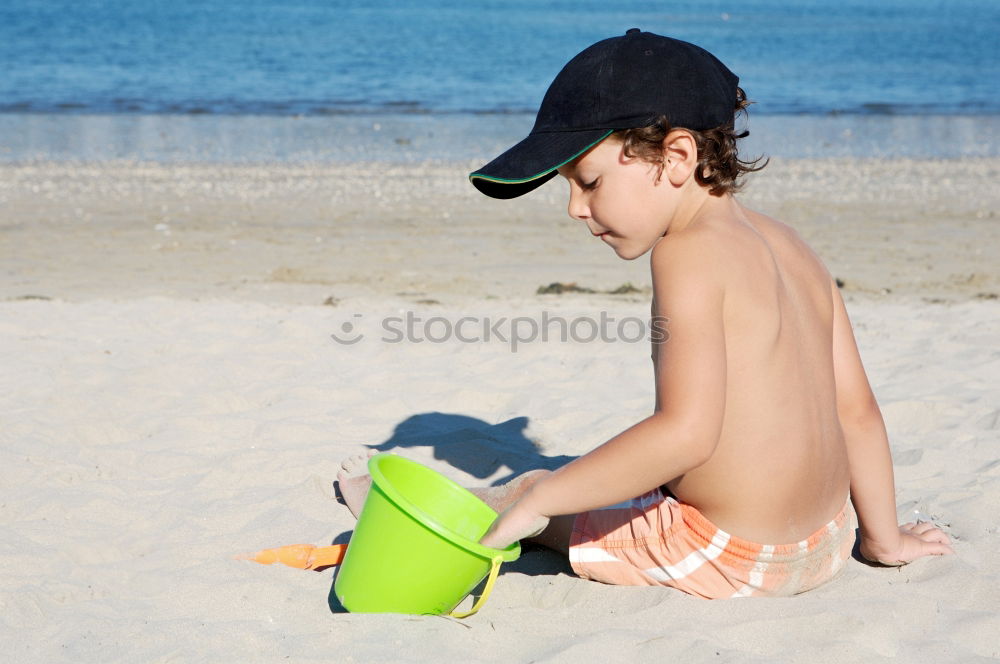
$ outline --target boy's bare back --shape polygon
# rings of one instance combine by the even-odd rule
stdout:
[[[701,257],[699,271],[671,270],[671,292],[703,288],[706,281],[720,283],[725,362],[725,404],[717,446],[704,464],[667,483],[671,492],[683,501],[694,506],[723,529],[760,542],[790,542],[802,539],[830,520],[843,507],[848,495],[849,468],[837,412],[832,350],[834,307],[830,275],[813,253],[792,229],[770,218],[751,211],[730,199],[718,202],[719,213],[690,226],[676,236],[668,234],[653,249],[654,284],[659,282],[657,269],[678,252]],[[655,312],[670,319],[668,330],[683,324],[654,301]],[[654,362],[661,353],[654,349]]]

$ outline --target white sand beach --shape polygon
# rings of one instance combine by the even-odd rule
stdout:
[[[342,458],[372,447],[398,452],[468,485],[486,485],[533,467],[557,465],[598,445],[650,412],[653,396],[648,346],[639,341],[511,341],[390,343],[380,325],[389,316],[508,318],[644,318],[649,312],[648,263],[621,261],[565,215],[563,188],[550,185],[516,202],[487,201],[464,180],[470,163],[225,165],[112,162],[0,164],[0,640],[10,661],[611,662],[986,662],[1000,658],[1000,241],[999,159],[887,160],[846,159],[776,160],[742,194],[743,201],[796,227],[840,279],[872,385],[883,409],[894,453],[899,517],[931,518],[951,536],[957,555],[887,570],[852,560],[838,580],[807,594],[788,599],[704,601],[664,589],[611,587],[577,579],[558,555],[533,547],[505,568],[484,610],[469,619],[341,613],[331,593],[335,570],[306,571],[234,560],[235,554],[283,544],[344,542],[354,519],[335,499],[333,481]],[[596,292],[536,293],[554,281]],[[348,346],[332,339],[347,325],[361,340]]]

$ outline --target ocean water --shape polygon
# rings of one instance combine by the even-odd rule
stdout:
[[[84,157],[194,155],[195,146],[176,146],[156,136],[198,129],[203,152],[246,155],[247,142],[229,136],[246,130],[246,118],[321,118],[297,123],[256,123],[276,152],[300,154],[298,143],[312,135],[314,152],[348,155],[341,144],[348,137],[386,139],[388,148],[404,151],[424,138],[457,136],[461,140],[485,126],[498,141],[523,134],[551,78],[570,57],[594,41],[637,27],[699,43],[730,65],[755,103],[754,116],[823,118],[811,139],[816,150],[849,136],[891,134],[879,149],[995,153],[996,117],[1000,115],[1000,39],[1000,2],[963,0],[724,1],[467,0],[173,0],[164,3],[129,0],[3,0],[0,9],[0,160],[57,157],[66,153]],[[901,146],[922,139],[943,115],[971,117],[959,131],[963,146]],[[782,138],[782,120],[765,120],[761,126]],[[219,118],[189,123],[177,116]],[[402,128],[376,136],[379,126]],[[953,131],[936,132],[945,141],[953,140]]]
[[[607,0],[408,0],[172,0],[163,3],[128,0],[5,0],[0,5],[0,111],[272,114],[398,112],[485,112],[534,110],[552,76],[571,56],[593,42],[635,26],[698,43],[722,58],[739,76],[762,113],[991,113],[1000,111],[1000,3],[993,0],[803,0],[763,0],[686,2]]]

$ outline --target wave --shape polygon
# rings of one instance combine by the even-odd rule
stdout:
[[[0,102],[0,114],[132,115],[315,116],[356,116],[390,114],[395,115],[511,115],[534,114],[537,109],[521,106],[465,107],[461,108],[435,107],[414,100],[398,100],[371,104],[361,100],[208,100],[174,101],[126,99],[88,101],[55,101],[31,100]],[[948,104],[937,103],[911,104],[871,101],[833,107],[801,102],[756,103],[751,110],[752,115],[993,115],[1000,113],[1000,102],[972,101]]]

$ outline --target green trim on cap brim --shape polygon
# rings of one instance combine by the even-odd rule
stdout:
[[[487,176],[474,172],[469,175],[469,180],[480,179],[501,184],[521,184],[535,180],[546,175],[572,161],[605,139],[612,134],[615,130],[608,130],[605,134],[562,162],[535,175],[522,179],[505,179]]]

